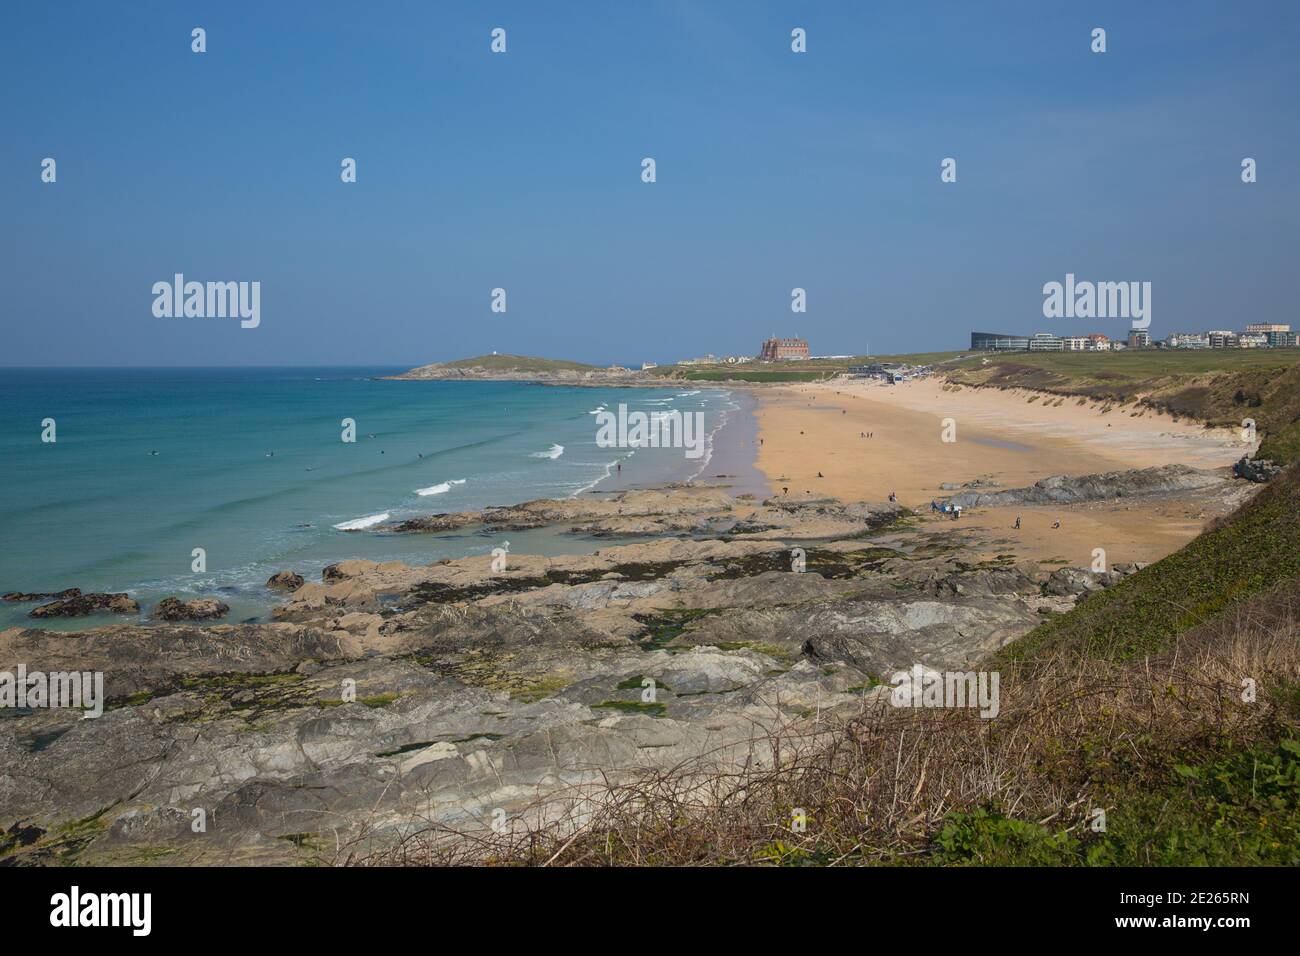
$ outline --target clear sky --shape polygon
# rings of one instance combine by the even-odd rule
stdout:
[[[0,365],[416,364],[496,351],[625,363],[755,351],[766,335],[804,335],[817,355],[964,348],[971,330],[1125,334],[1125,320],[1045,320],[1042,285],[1073,272],[1082,280],[1152,282],[1152,333],[1225,327],[1261,320],[1297,322],[1295,264],[1300,216],[1300,2],[1275,2],[757,2],[749,0],[453,2],[64,2],[4,4],[0,16],[0,280]],[[180,271],[188,280],[261,282],[261,324],[154,317],[152,286]],[[807,289],[808,313],[790,312],[791,288]],[[1258,183],[1241,183],[1242,157],[1258,160]],[[358,182],[340,182],[341,158],[356,158]],[[191,53],[191,28],[207,29],[207,53]],[[507,289],[507,313],[489,311],[492,288]],[[492,28],[506,29],[507,53],[489,52]],[[1107,29],[1107,53],[1090,52],[1092,28]],[[791,52],[792,28],[806,28],[808,53]],[[957,159],[957,183],[939,181],[943,158]],[[657,183],[641,182],[642,157],[657,160]],[[57,183],[41,182],[43,158],[57,160]]]

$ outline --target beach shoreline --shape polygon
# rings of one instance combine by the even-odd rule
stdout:
[[[699,460],[684,459],[673,465],[671,472],[647,478],[639,474],[615,471],[601,479],[582,493],[601,494],[632,490],[664,489],[684,483],[728,488],[733,495],[751,494],[761,499],[771,494],[771,480],[757,467],[758,400],[751,390],[726,390],[727,397],[736,406],[723,412],[707,438],[705,455]]]
[[[1210,429],[1151,409],[1108,407],[1102,403],[1018,390],[960,388],[933,377],[891,386],[871,380],[842,380],[770,388],[759,392],[759,466],[782,496],[834,496],[846,501],[881,500],[894,492],[902,504],[919,510],[930,521],[929,505],[974,482],[1004,489],[1027,487],[1049,476],[1101,474],[1173,464],[1220,471],[1254,448],[1230,429]],[[960,520],[963,526],[997,532],[1006,545],[1027,557],[1088,565],[1099,547],[1114,560],[1153,561],[1175,550],[1196,535],[1217,512],[1200,499],[1099,502],[1082,505],[968,509]]]

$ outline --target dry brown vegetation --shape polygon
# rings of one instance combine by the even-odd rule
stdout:
[[[1296,735],[1300,665],[1300,598],[1290,582],[1179,638],[1159,655],[1119,662],[1079,657],[1076,649],[1001,673],[1001,714],[985,721],[972,710],[908,710],[864,700],[861,712],[831,724],[792,726],[771,737],[776,763],[704,775],[685,765],[670,771],[628,774],[603,785],[550,795],[500,834],[484,826],[469,832],[431,825],[377,852],[366,839],[344,849],[335,862],[365,865],[637,865],[854,864],[940,862],[1067,863],[1159,863],[1250,855],[1250,862],[1276,862],[1295,850],[1294,762],[1283,767],[1282,805],[1269,818],[1251,802],[1263,798],[1259,757],[1249,769],[1249,793],[1222,795],[1210,777],[1229,779],[1228,770],[1203,775],[1198,766],[1272,747]],[[1107,811],[1108,833],[1098,834],[1089,826],[1095,807]],[[1228,819],[1229,828],[1201,826],[1206,813]],[[1258,684],[1257,700],[1243,701],[1243,679]],[[803,833],[791,825],[797,809],[807,814]]]

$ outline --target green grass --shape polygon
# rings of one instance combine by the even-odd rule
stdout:
[[[616,685],[616,689],[621,690],[642,690],[644,686],[643,681],[647,679],[643,675],[637,674],[625,679]],[[655,681],[655,689],[667,691],[672,690],[666,684]]]
[[[735,371],[711,370],[685,371],[678,378],[687,381],[741,381],[757,383],[806,382],[818,381],[837,374],[834,370],[820,371],[792,371],[741,370],[739,368]]]
[[[1157,378],[1175,376],[1194,376],[1227,372],[1289,368],[1300,362],[1300,349],[1217,349],[1191,350],[1131,349],[1118,352],[1051,352],[977,353],[952,364],[956,370],[975,370],[995,368],[1026,375],[1033,371],[1059,377],[1065,381],[1084,383],[1107,383],[1142,382]]]
[[[557,360],[538,357],[503,354],[493,354],[439,363],[442,368],[480,368],[499,371],[513,371],[530,372],[570,370],[579,371],[597,370],[598,366],[565,360]]]
[[[921,365],[933,365],[950,362],[975,353],[965,352],[927,352],[877,356],[855,356],[839,359],[820,359],[739,365],[721,363],[701,365],[664,365],[652,370],[651,375],[685,381],[742,381],[759,383],[806,382],[827,379],[846,372],[850,366],[879,362]]]
[[[1007,817],[993,807],[951,814],[933,839],[928,862],[941,865],[1046,866],[1295,866],[1300,864],[1300,742],[1288,739],[1205,759],[1193,765],[1172,763],[1161,770],[1162,784],[1136,786],[1126,774],[1112,773],[1095,800],[1105,812],[1103,829],[1088,825],[1070,830]]]
[[[608,700],[597,704],[592,705],[592,709],[610,709],[629,714],[640,714],[655,717],[662,717],[666,712],[666,705],[659,703],[646,703],[638,701]]]
[[[998,660],[1009,665],[1063,649],[1118,660],[1161,650],[1183,631],[1216,618],[1248,598],[1300,576],[1300,467],[1290,467],[1237,512],[1181,549],[1112,587],[1093,594],[1070,611],[1043,624],[999,652]]]

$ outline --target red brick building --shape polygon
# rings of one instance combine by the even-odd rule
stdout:
[[[759,361],[769,361],[807,359],[811,356],[807,341],[801,338],[779,338],[773,337],[763,342],[758,357]]]

